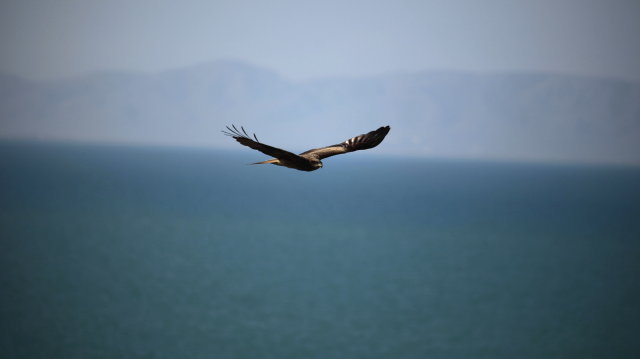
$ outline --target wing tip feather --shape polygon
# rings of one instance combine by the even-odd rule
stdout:
[[[237,128],[233,123],[230,128],[227,124],[226,127],[227,131],[223,130],[221,132],[226,135],[232,137],[240,142],[239,139],[246,139],[252,141],[254,140],[251,138],[243,127],[244,126],[240,126],[241,130],[241,131],[237,129]],[[260,143],[255,133],[253,133],[253,137],[255,138],[255,142]]]

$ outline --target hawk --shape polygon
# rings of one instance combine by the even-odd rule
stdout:
[[[341,143],[324,147],[309,150],[299,154],[299,155],[277,148],[259,142],[257,136],[253,133],[253,139],[248,135],[242,126],[240,132],[233,124],[232,127],[226,126],[228,131],[221,131],[225,134],[233,138],[241,144],[276,158],[252,164],[272,164],[304,171],[313,171],[323,167],[322,159],[336,155],[355,151],[369,149],[375,147],[381,143],[390,130],[390,126],[384,126],[370,132],[353,137]]]

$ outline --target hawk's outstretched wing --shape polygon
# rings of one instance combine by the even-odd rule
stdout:
[[[313,156],[319,159],[321,159],[336,155],[360,150],[369,149],[375,147],[381,143],[390,130],[390,126],[383,126],[371,132],[353,137],[339,144],[309,150],[300,154],[300,155],[309,157]]]
[[[302,162],[306,162],[307,160],[293,153],[277,148],[259,142],[255,134],[253,135],[255,140],[251,139],[242,126],[241,127],[242,133],[232,124],[232,128],[226,127],[229,131],[221,131],[226,135],[230,136],[243,145],[259,151],[263,153],[279,159],[284,159],[293,162],[301,161]]]

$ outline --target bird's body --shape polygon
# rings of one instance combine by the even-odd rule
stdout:
[[[233,125],[231,129],[227,126],[228,131],[222,132],[232,137],[242,144],[256,150],[271,156],[275,158],[269,160],[255,163],[256,164],[272,164],[304,171],[315,171],[323,166],[321,160],[328,157],[340,154],[361,150],[373,148],[380,144],[390,130],[389,126],[381,127],[374,131],[351,138],[339,144],[308,150],[298,155],[281,149],[260,143],[254,133],[254,141],[241,126],[242,132]]]

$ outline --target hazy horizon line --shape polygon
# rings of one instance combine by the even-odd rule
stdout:
[[[535,158],[488,156],[452,156],[432,155],[420,153],[414,154],[401,153],[394,151],[368,155],[366,160],[374,160],[375,155],[384,160],[391,159],[435,161],[468,162],[494,164],[510,164],[562,166],[611,167],[617,168],[640,169],[640,162],[628,161],[609,161],[551,158]],[[229,152],[236,154],[251,153],[241,147],[233,146],[218,146],[212,143],[212,146],[194,144],[170,143],[108,140],[74,139],[23,137],[0,137],[0,145],[12,145],[73,146],[115,148],[171,150]],[[249,149],[259,156],[270,157],[259,152]]]

